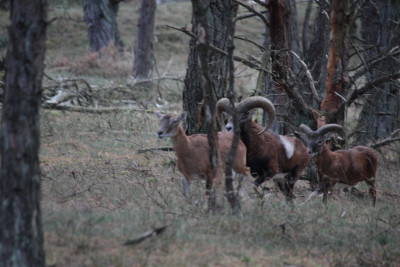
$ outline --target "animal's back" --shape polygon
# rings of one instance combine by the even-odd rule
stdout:
[[[373,150],[370,148],[363,146],[357,146],[351,149],[357,151],[361,154],[360,155],[361,159],[365,162],[365,166],[367,166],[366,172],[374,174],[373,175],[373,177],[376,177],[377,163],[377,158]],[[372,177],[367,177],[370,178]]]

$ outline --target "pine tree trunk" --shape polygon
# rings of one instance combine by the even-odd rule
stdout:
[[[120,0],[83,0],[84,15],[84,19],[87,26],[90,48],[91,52],[96,52],[100,51],[103,47],[107,47],[111,43],[118,47],[122,47],[123,45],[120,36],[116,19],[119,4]]]
[[[141,0],[139,12],[139,16],[136,33],[135,40],[135,52],[134,50],[135,57],[133,71],[133,78],[150,78],[152,74],[153,68],[153,51],[154,29],[155,22],[156,0]]]
[[[291,125],[295,126],[313,119],[307,114],[302,113],[298,110],[288,96],[289,87],[293,85],[303,94],[307,93],[311,90],[306,87],[300,88],[298,83],[294,80],[300,71],[300,64],[293,54],[289,53],[288,50],[292,51],[298,55],[300,54],[300,50],[298,38],[296,5],[294,0],[270,0],[267,5],[269,13],[270,28],[269,28],[271,47],[272,75],[273,85],[267,76],[263,86],[265,95],[274,103],[276,110],[276,119],[270,129],[279,134],[290,134],[293,130]]]
[[[11,24],[9,28],[9,42],[7,54],[7,68],[4,104],[2,112],[1,137],[0,215],[0,261],[2,266],[45,266],[45,260],[43,246],[43,234],[41,226],[40,193],[39,146],[40,133],[39,122],[39,110],[41,99],[41,84],[45,46],[45,41],[47,22],[47,1],[14,0],[11,7]]]
[[[200,70],[198,64],[198,54],[196,42],[193,38],[190,42],[190,48],[188,60],[188,67],[185,78],[185,84],[183,92],[183,110],[188,111],[187,122],[187,133],[192,134],[200,131],[204,132],[204,130],[198,122],[198,118],[199,110],[201,116],[201,104],[203,100],[203,94],[200,86],[201,82]],[[217,0],[212,2],[207,12],[207,18],[209,25],[209,43],[227,52],[228,38],[223,29],[227,28],[227,21],[223,19],[224,17],[224,10],[226,7],[223,0]],[[228,61],[226,56],[216,52],[209,50],[207,58],[212,85],[212,98],[216,101],[226,95]],[[198,36],[198,30],[195,26],[196,22],[192,17],[192,31]]]
[[[200,66],[201,89],[203,90],[206,128],[209,148],[209,159],[211,164],[212,172],[207,178],[208,179],[207,183],[209,191],[209,210],[214,213],[219,212],[223,206],[222,182],[223,178],[223,172],[221,162],[221,158],[218,143],[218,136],[216,128],[216,101],[212,88],[213,85],[211,72],[209,68],[209,63],[208,58],[210,37],[209,24],[206,13],[209,6],[207,0],[192,0],[193,14],[195,23],[194,27],[198,29],[197,35],[198,39],[196,44]]]
[[[340,104],[343,101],[339,95],[344,96],[349,84],[348,71],[349,45],[350,13],[350,0],[332,0],[329,14],[330,22],[330,31],[329,48],[327,68],[327,74],[325,84],[325,95],[321,105],[321,109],[324,113],[323,117],[318,120],[318,128],[328,123],[344,123],[344,110],[338,110]]]
[[[316,18],[314,24],[314,28],[311,42],[307,51],[306,56],[306,62],[310,70],[313,79],[318,83],[314,86],[317,88],[319,97],[322,99],[325,91],[326,69],[327,58],[326,55],[328,54],[329,34],[329,20],[324,10],[329,7],[327,2],[321,1],[318,9]],[[316,126],[311,127],[315,130]]]

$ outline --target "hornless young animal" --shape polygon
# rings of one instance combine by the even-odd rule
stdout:
[[[353,186],[362,181],[366,182],[369,188],[369,192],[373,199],[373,207],[376,203],[376,192],[375,185],[377,165],[377,158],[372,149],[364,146],[357,146],[351,149],[343,150],[331,151],[327,142],[327,133],[335,132],[344,135],[344,131],[343,127],[337,124],[328,124],[313,132],[308,126],[301,124],[300,129],[304,140],[307,145],[308,152],[313,156],[317,167],[320,185],[318,189],[312,193],[306,201],[318,194],[323,193],[323,202],[327,203],[327,193],[333,188],[336,183],[341,183]]]
[[[258,96],[248,98],[237,104],[236,109],[238,117],[241,138],[247,149],[247,166],[250,167],[251,173],[256,179],[253,183],[256,189],[260,185],[267,179],[273,179],[276,184],[285,196],[287,200],[291,201],[294,197],[293,190],[296,182],[306,167],[310,159],[306,148],[299,138],[280,135],[276,135],[270,131],[267,131],[271,125],[275,117],[275,109],[272,103],[266,98]],[[268,114],[268,123],[263,129],[256,123],[252,119],[252,110],[256,108],[261,108]],[[226,97],[218,101],[217,106],[217,115],[220,122],[222,121],[222,113],[229,110],[229,101]],[[228,120],[225,126],[227,131],[233,132],[233,123],[232,116],[228,116]]]
[[[207,192],[211,189],[213,173],[209,160],[209,147],[207,135],[203,134],[196,134],[188,136],[185,133],[180,122],[186,117],[186,113],[182,113],[179,117],[174,116],[170,114],[163,115],[157,112],[156,113],[160,126],[157,132],[158,138],[163,139],[169,137],[171,138],[174,150],[176,154],[178,170],[184,175],[183,190],[184,196],[189,199],[190,198],[189,189],[190,181],[195,180],[206,180],[206,188]],[[233,162],[233,170],[237,173],[247,176],[249,174],[249,170],[246,166],[246,147],[239,139]],[[218,141],[220,153],[223,165],[225,165],[225,160],[230,150],[233,138],[233,134],[228,132],[222,131],[224,132],[218,132]],[[243,195],[243,192],[239,192],[239,195]]]

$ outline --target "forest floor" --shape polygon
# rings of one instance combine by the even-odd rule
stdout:
[[[46,109],[41,110],[41,146],[40,159],[42,175],[42,193],[41,210],[45,241],[46,265],[51,266],[314,266],[397,266],[400,259],[400,161],[389,154],[387,149],[377,152],[379,163],[377,183],[378,204],[374,208],[365,183],[357,185],[360,194],[335,194],[329,197],[327,206],[319,196],[304,205],[300,205],[311,192],[307,181],[299,181],[295,188],[295,207],[286,204],[282,194],[274,190],[273,183],[268,181],[263,185],[273,189],[261,200],[251,190],[249,178],[245,184],[247,197],[242,203],[241,216],[232,216],[227,203],[223,214],[213,215],[206,212],[205,182],[193,182],[191,188],[193,204],[186,201],[182,194],[182,174],[177,171],[174,152],[144,149],[171,146],[170,140],[159,140],[156,135],[158,123],[152,111],[171,112],[177,114],[181,113],[181,95],[188,51],[188,37],[165,26],[190,27],[190,3],[174,3],[158,6],[157,14],[155,53],[159,77],[173,77],[173,79],[142,86],[133,86],[129,76],[133,65],[133,48],[138,6],[133,2],[121,3],[118,19],[122,38],[126,46],[123,54],[110,47],[100,58],[89,52],[86,29],[78,2],[60,1],[50,5],[50,18],[55,18],[48,29],[45,77],[43,83],[46,90],[70,82],[96,98],[96,103],[121,106],[129,104],[130,110],[97,114]],[[238,65],[236,84],[237,95],[248,96],[257,77],[255,72]],[[239,22],[237,32],[243,37],[263,39],[261,23],[255,19],[251,22]],[[140,237],[144,232],[166,226],[162,232],[135,244],[124,245],[127,241]],[[246,43],[237,42],[236,53],[255,54]],[[1,25],[7,25],[7,14],[1,10],[0,17]],[[0,27],[0,35],[4,36],[4,27]],[[0,46],[1,56],[6,51]]]

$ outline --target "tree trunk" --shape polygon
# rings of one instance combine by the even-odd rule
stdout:
[[[45,266],[45,260],[43,246],[43,234],[41,225],[40,196],[39,144],[40,135],[39,120],[39,110],[41,99],[41,84],[45,46],[47,20],[47,1],[14,0],[11,6],[11,24],[9,28],[9,44],[7,54],[7,68],[4,104],[2,112],[1,137],[0,216],[0,261],[2,266]]]
[[[236,112],[233,112],[234,135],[231,148],[226,160],[225,179],[225,190],[227,199],[231,206],[233,214],[239,214],[241,208],[239,199],[238,195],[240,189],[238,188],[238,194],[236,194],[234,189],[232,172],[233,164],[234,157],[240,137],[240,129],[238,124],[238,120]],[[230,99],[232,110],[234,110],[234,83],[235,73],[233,57],[234,51],[234,44],[233,40],[234,36],[234,25],[233,18],[236,14],[238,6],[237,4],[234,4],[230,1],[225,1],[226,6],[224,14],[225,19],[228,23],[227,28],[228,43],[227,47],[228,57],[228,84],[227,97]],[[241,186],[240,182],[238,180],[238,187]]]
[[[370,95],[366,96],[358,122],[355,140],[355,144],[365,144],[377,139],[386,137],[397,128],[400,128],[400,94],[399,85],[394,81],[390,81],[373,90]],[[365,40],[365,47],[364,62],[370,62],[374,59],[386,55],[396,47],[400,42],[400,26],[395,22],[400,20],[400,0],[393,0],[388,3],[375,3],[367,2],[362,12],[362,27],[361,32],[363,40]],[[400,68],[395,57],[388,57],[377,65],[369,66],[369,70],[366,74],[366,79],[369,83],[374,80],[389,75],[387,74],[398,72]]]
[[[271,128],[272,131],[281,134],[290,134],[293,130],[293,126],[301,125],[299,123],[307,123],[308,118],[307,114],[300,113],[294,105],[287,94],[290,86],[295,84],[295,80],[300,71],[300,64],[293,54],[289,54],[288,50],[292,51],[298,55],[300,54],[299,49],[297,22],[297,15],[296,6],[294,0],[270,0],[267,5],[270,19],[270,24],[269,31],[271,43],[272,78],[274,82],[273,86],[267,76],[263,87],[265,94],[274,104],[276,108],[276,119]],[[303,94],[305,89],[299,88]]]
[[[312,7],[314,0],[308,0],[308,2],[305,14],[303,23],[302,36],[302,49],[304,57],[308,56],[307,55],[308,50],[309,46],[309,40],[308,31],[310,28],[309,21],[310,23],[310,18],[312,10]]]
[[[310,70],[311,74],[313,78],[316,83],[316,89],[317,87],[319,97],[322,99],[325,91],[326,69],[329,39],[329,19],[325,11],[329,5],[326,1],[321,1],[318,9],[316,18],[314,24],[314,28],[311,42],[307,51],[306,56],[306,62]],[[311,127],[315,130],[316,125]]]
[[[344,96],[348,87],[349,83],[348,73],[349,43],[350,15],[350,0],[332,0],[329,14],[330,24],[330,30],[329,49],[327,67],[327,75],[325,85],[325,95],[321,105],[321,110],[325,115],[318,120],[318,128],[328,123],[344,123],[344,107],[342,110],[338,110],[340,104],[343,101],[340,96]]]
[[[198,59],[200,64],[201,82],[204,98],[204,105],[208,143],[210,148],[209,153],[209,159],[211,164],[212,172],[207,178],[207,182],[209,193],[209,210],[215,213],[221,210],[223,198],[222,195],[222,184],[223,174],[221,162],[221,158],[218,143],[218,135],[216,129],[216,115],[215,117],[216,100],[213,91],[212,75],[210,74],[208,57],[210,39],[208,21],[206,13],[209,7],[209,3],[205,0],[192,0],[194,26],[197,30],[197,43]]]
[[[183,110],[188,112],[187,121],[187,134],[192,134],[204,130],[198,122],[199,110],[201,115],[201,104],[203,100],[203,94],[200,86],[201,82],[200,70],[198,64],[198,53],[195,39],[190,41],[190,48],[188,60],[188,67],[185,78],[185,84],[183,92]],[[209,7],[206,14],[209,25],[209,43],[227,52],[228,37],[224,29],[227,29],[228,21],[224,20],[224,9],[227,7],[223,0],[215,0]],[[228,60],[226,56],[216,52],[209,50],[207,56],[208,67],[212,83],[211,87],[212,93],[211,97],[216,101],[225,96],[227,81]],[[192,18],[192,32],[197,35],[199,34],[194,22],[194,18]]]
[[[154,29],[155,22],[156,0],[141,0],[139,12],[139,16],[136,33],[135,42],[135,57],[133,71],[133,78],[150,78],[152,74],[153,68],[153,51]]]
[[[116,19],[119,4],[120,0],[83,0],[84,15],[84,19],[87,26],[90,48],[91,52],[97,52],[112,43],[119,48],[123,46],[120,36]]]
[[[287,120],[286,113],[286,109],[287,97],[285,93],[287,89],[288,71],[291,62],[286,50],[289,46],[287,42],[288,32],[285,16],[286,9],[284,0],[270,0],[267,6],[270,18],[270,25],[269,30],[271,46],[272,79],[274,83],[270,88],[264,86],[266,95],[276,107],[276,118],[271,128],[272,131],[283,134],[286,132],[286,127],[284,122]],[[270,83],[267,79],[266,84]]]

